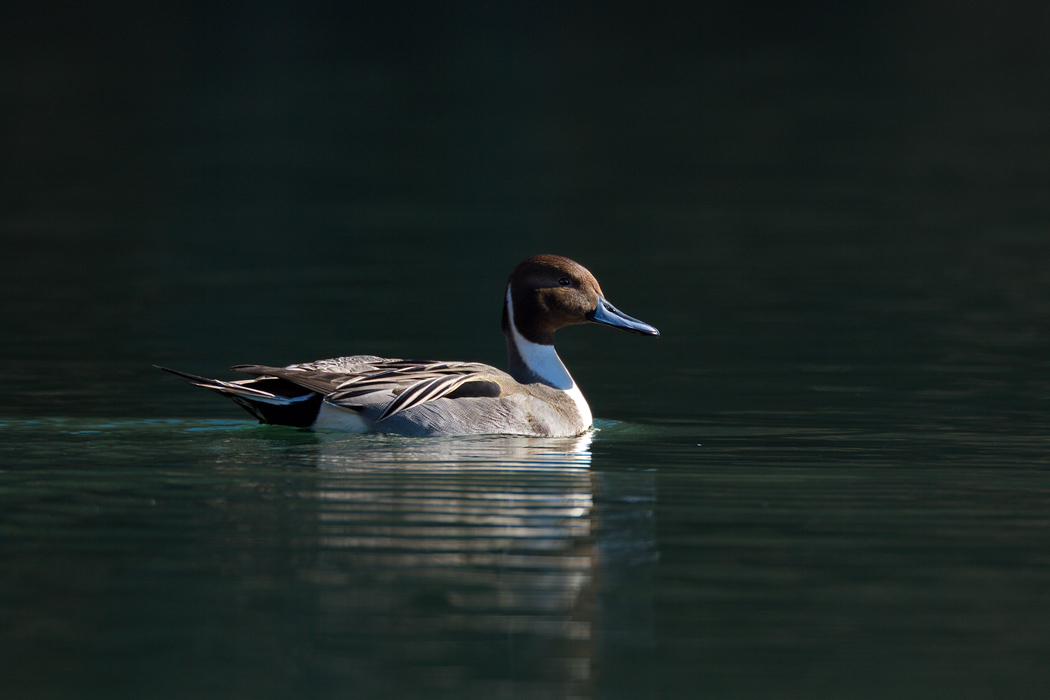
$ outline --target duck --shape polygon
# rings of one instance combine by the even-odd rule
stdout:
[[[495,434],[541,437],[575,437],[592,429],[592,410],[554,348],[554,333],[565,326],[589,323],[604,325],[641,335],[660,336],[658,329],[618,310],[606,298],[593,274],[570,258],[546,254],[531,257],[518,264],[509,277],[503,301],[502,328],[507,344],[508,372],[477,362],[433,361],[354,355],[280,367],[246,364],[230,368],[252,378],[236,380],[213,379],[165,367],[156,366],[198,386],[229,397],[264,424],[359,433],[377,432],[411,436],[446,437]]]

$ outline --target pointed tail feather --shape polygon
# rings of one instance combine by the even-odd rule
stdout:
[[[301,427],[310,427],[316,419],[320,408],[322,396],[318,394],[281,379],[256,377],[232,382],[209,378],[177,370],[155,365],[159,369],[169,372],[186,380],[189,384],[209,389],[229,397],[263,423]],[[289,396],[254,388],[246,384],[269,382],[276,388],[292,389]]]
[[[230,382],[206,377],[164,367],[157,365],[153,366],[157,368],[183,378],[192,385],[210,389],[225,394],[237,395],[261,401],[287,403],[289,397],[284,397],[265,391],[246,386],[243,383],[257,381],[256,379],[244,380]]]

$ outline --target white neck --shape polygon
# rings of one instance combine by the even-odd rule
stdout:
[[[545,383],[566,393],[574,402],[585,423],[591,425],[592,415],[588,404],[552,345],[535,343],[524,338],[518,330],[514,318],[514,312],[509,285],[506,300],[511,339],[522,361],[530,372]]]

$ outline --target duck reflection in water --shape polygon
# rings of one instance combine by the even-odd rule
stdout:
[[[382,436],[350,438],[320,434],[317,464],[324,474],[315,493],[305,494],[316,507],[317,553],[300,574],[316,583],[319,631],[335,646],[352,650],[344,661],[370,669],[373,683],[390,676],[419,689],[451,685],[471,696],[491,692],[506,684],[539,682],[553,696],[591,696],[601,668],[616,664],[616,657],[648,650],[652,636],[647,582],[655,554],[651,473],[639,472],[603,474],[589,469],[591,436],[546,439],[524,438],[417,439]]]

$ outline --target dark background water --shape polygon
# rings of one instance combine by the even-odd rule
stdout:
[[[755,2],[670,6],[496,8],[480,3],[434,8],[272,2],[255,4],[109,4],[105,9],[38,5],[6,11],[0,25],[0,223],[5,266],[0,285],[0,665],[9,697],[1041,697],[1050,682],[1050,542],[1047,413],[1050,390],[1050,13],[1039,3],[784,4]],[[612,302],[664,332],[658,341],[591,327],[561,331],[560,351],[589,399],[601,429],[586,443],[486,439],[431,441],[339,437],[255,427],[235,406],[157,373],[152,362],[210,374],[240,362],[280,364],[358,352],[504,363],[498,319],[505,276],[520,259],[542,251],[569,255],[595,272]]]

